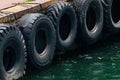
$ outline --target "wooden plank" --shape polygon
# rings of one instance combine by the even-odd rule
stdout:
[[[42,10],[46,8],[54,2],[58,0],[37,0],[27,3],[14,3],[15,6],[9,7],[5,9],[0,11],[0,23],[3,23],[13,21],[17,19],[18,19],[25,14],[30,13],[36,12],[40,12]]]
[[[0,0],[0,10],[3,9],[8,8],[14,6],[13,3],[17,2],[18,3],[25,2],[25,0]]]

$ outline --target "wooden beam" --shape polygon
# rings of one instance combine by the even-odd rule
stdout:
[[[9,7],[2,10],[0,10],[0,23],[12,22],[13,21],[18,19],[25,14],[29,13],[40,12],[40,11],[45,9],[46,8],[54,2],[58,0],[36,0],[31,2],[25,3],[14,3],[14,6]],[[60,1],[64,1],[66,0],[62,0]]]

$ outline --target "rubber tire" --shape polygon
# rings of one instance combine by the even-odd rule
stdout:
[[[78,19],[78,32],[77,34],[79,38],[77,39],[82,40],[82,42],[86,45],[90,45],[96,42],[97,42],[100,37],[103,27],[103,9],[102,4],[100,0],[75,0],[74,3],[75,3],[75,7]],[[88,28],[88,27],[86,19],[87,17],[86,18],[87,12],[89,7],[93,7],[91,8],[95,11],[96,17],[95,27],[94,25],[93,28],[94,29],[90,30]]]
[[[24,15],[20,20],[19,19],[18,26],[23,34],[24,37],[26,42],[27,51],[30,62],[31,63],[33,64],[33,67],[40,68],[43,66],[44,66],[50,63],[52,60],[55,48],[56,42],[56,37],[55,30],[51,22],[48,17],[42,14],[36,13],[30,13],[32,14],[28,14]],[[42,40],[40,40],[41,38],[37,41],[34,40],[37,40],[34,38],[38,38],[40,37],[35,37],[37,34],[37,30],[39,33],[39,30],[43,30],[41,32],[43,31],[45,34],[45,38]],[[35,41],[37,44],[37,42],[41,41],[41,43],[43,42],[46,37],[46,39],[45,46],[43,50],[41,49],[42,51],[40,52],[36,49],[38,48],[42,48],[43,44],[39,44],[39,42],[37,46],[38,46],[40,47],[36,47]]]
[[[56,2],[49,6],[47,10],[46,9],[46,13],[54,25],[54,26],[56,30],[57,40],[57,45],[56,43],[57,47],[57,50],[62,51],[64,51],[70,49],[70,48],[74,42],[75,38],[76,38],[77,26],[77,20],[75,12],[72,6],[66,2],[63,2],[59,1],[57,2]],[[61,19],[62,21],[62,18],[65,14],[69,20],[70,21],[69,26],[66,25],[69,25],[64,23],[64,25],[61,25],[64,26],[64,31],[62,28],[63,32],[61,32],[61,35],[59,30],[60,28],[60,24],[61,26],[60,22],[61,21],[62,23]],[[63,37],[66,33],[67,34],[66,37],[64,40],[61,36],[62,33]],[[66,30],[67,32],[67,27],[68,29],[70,25],[71,26],[69,32],[67,33]],[[66,20],[68,20],[67,18]]]
[[[104,11],[104,21],[105,31],[113,33],[116,32],[120,32],[120,21],[119,23],[115,23],[112,18],[111,9],[113,1],[114,0],[101,0],[103,5]]]
[[[9,24],[0,24],[0,80],[16,80],[23,76],[25,73],[25,72],[26,64],[25,66],[26,60],[26,49],[24,41],[23,36],[18,28],[10,26]],[[5,57],[7,59],[8,57],[4,55],[6,55],[7,54],[8,56],[8,53],[4,52],[10,47],[11,48],[14,48],[10,50],[16,51],[15,52],[15,54],[11,54],[9,51],[9,55],[10,56],[8,60],[6,61],[10,60],[9,61],[11,60],[11,63],[5,63],[4,64],[5,59],[4,61]],[[9,66],[12,65],[8,70],[7,69],[8,66]],[[14,56],[12,55],[16,55],[17,56],[12,57]],[[15,60],[13,59],[14,58],[15,58]],[[15,61],[14,63],[13,60]],[[7,66],[6,68],[4,67]],[[10,59],[11,57],[12,59]],[[11,64],[9,65],[7,64]]]

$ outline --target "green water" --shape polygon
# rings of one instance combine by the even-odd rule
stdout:
[[[103,39],[97,43],[92,46],[87,47],[89,48],[78,49],[68,52],[65,54],[58,57],[56,55],[56,57],[51,65],[46,67],[39,70],[36,69],[32,70],[31,69],[27,70],[27,74],[24,79],[25,80],[120,80],[120,40],[119,35],[111,35],[114,37],[108,36],[110,37],[105,37],[105,39]]]

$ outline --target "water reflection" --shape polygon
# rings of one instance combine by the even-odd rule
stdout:
[[[119,35],[114,35],[113,37],[109,36],[110,37],[105,37],[105,39],[103,39],[96,44],[87,48],[85,48],[81,50],[78,49],[74,51],[66,52],[68,53],[60,56],[61,57],[56,57],[53,62],[52,65],[48,66],[45,68],[38,70],[29,70],[27,71],[27,75],[25,76],[25,80],[120,80],[120,40]]]

